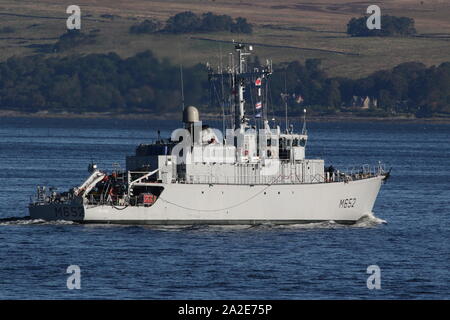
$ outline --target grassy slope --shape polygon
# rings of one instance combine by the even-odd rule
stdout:
[[[426,37],[381,39],[375,38],[349,38],[345,33],[346,24],[351,17],[363,15],[368,5],[375,2],[324,0],[316,2],[306,0],[253,1],[249,0],[174,0],[156,1],[134,0],[123,1],[115,0],[83,0],[76,3],[81,6],[83,18],[81,27],[85,31],[100,29],[97,44],[80,47],[65,54],[115,51],[125,57],[150,48],[159,56],[189,64],[208,61],[214,63],[218,61],[222,50],[224,56],[231,46],[224,43],[193,39],[193,36],[215,40],[238,40],[284,48],[275,48],[256,45],[257,54],[262,58],[271,58],[276,62],[310,58],[322,58],[328,74],[356,77],[368,74],[375,70],[391,67],[406,61],[421,61],[430,65],[450,60],[450,3],[437,0],[401,0],[379,1],[384,14],[400,15],[412,17],[416,20],[416,29]],[[26,46],[33,44],[53,43],[58,36],[65,31],[66,7],[73,2],[52,0],[27,1],[0,0],[0,27],[11,26],[16,29],[16,33],[0,34],[0,61],[14,55],[33,54],[33,49]],[[167,36],[157,35],[129,35],[128,28],[133,24],[148,17],[163,21],[171,15],[188,9],[198,13],[209,11],[219,14],[247,17],[256,27],[253,35],[211,34]],[[99,18],[106,13],[120,16],[113,19]]]

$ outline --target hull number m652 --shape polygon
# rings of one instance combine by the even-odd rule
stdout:
[[[355,206],[357,199],[355,198],[350,198],[346,199],[341,199],[339,203],[339,208],[353,208]]]

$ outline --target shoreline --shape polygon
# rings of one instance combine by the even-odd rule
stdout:
[[[29,118],[52,119],[111,119],[134,120],[174,120],[176,121],[181,119],[180,113],[167,113],[156,115],[137,113],[133,114],[111,113],[83,113],[79,114],[66,112],[58,113],[39,112],[35,113],[28,113],[4,110],[0,110],[0,118]],[[366,122],[370,121],[383,122],[423,123],[440,124],[450,124],[450,118],[440,118],[436,117],[430,118],[417,118],[401,116],[397,117],[363,117],[352,115],[340,115],[336,116],[308,116],[308,122]],[[221,120],[221,115],[208,113],[203,113],[201,117],[205,120]]]

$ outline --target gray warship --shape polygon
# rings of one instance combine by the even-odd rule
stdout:
[[[265,85],[272,73],[271,61],[262,67],[248,67],[247,59],[253,49],[243,44],[236,44],[227,67],[214,70],[208,66],[210,81],[219,80],[229,86],[228,104],[232,118],[225,134],[201,123],[198,109],[190,105],[183,109],[183,128],[175,130],[169,138],[138,146],[134,155],[126,157],[126,170],[109,172],[102,171],[93,163],[89,165],[89,176],[82,184],[65,192],[57,192],[46,187],[39,186],[28,207],[31,219],[74,221],[84,223],[148,224],[156,225],[229,224],[293,224],[329,221],[346,224],[354,223],[366,215],[370,215],[382,184],[389,176],[381,164],[373,167],[363,166],[350,172],[343,172],[324,165],[324,159],[307,159],[305,153],[308,137],[304,118],[302,130],[297,133],[291,125],[282,130],[278,125],[270,125],[264,105]],[[254,106],[255,113],[252,120],[246,113],[245,89],[251,83],[257,100]]]

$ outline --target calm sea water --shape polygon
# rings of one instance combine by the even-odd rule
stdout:
[[[304,226],[174,227],[156,227],[81,225],[26,220],[16,221],[0,220],[0,299],[59,299],[63,298],[150,299],[317,299],[387,298],[412,299],[449,298],[450,286],[450,125],[391,123],[309,123],[308,157],[325,158],[328,164],[344,169],[349,166],[368,163],[375,164],[380,160],[393,169],[391,179],[384,185],[374,208],[375,218],[368,218],[351,227],[340,226],[331,222]],[[27,216],[27,204],[37,185],[52,185],[64,191],[86,179],[88,162],[94,160],[102,169],[110,169],[115,162],[124,167],[124,155],[132,154],[136,145],[154,138],[157,128],[168,134],[170,128],[179,126],[177,122],[114,120],[0,119],[0,218]],[[366,285],[368,265],[378,265],[381,271],[381,290],[369,290]],[[81,290],[67,290],[68,265],[78,265],[81,269]]]

